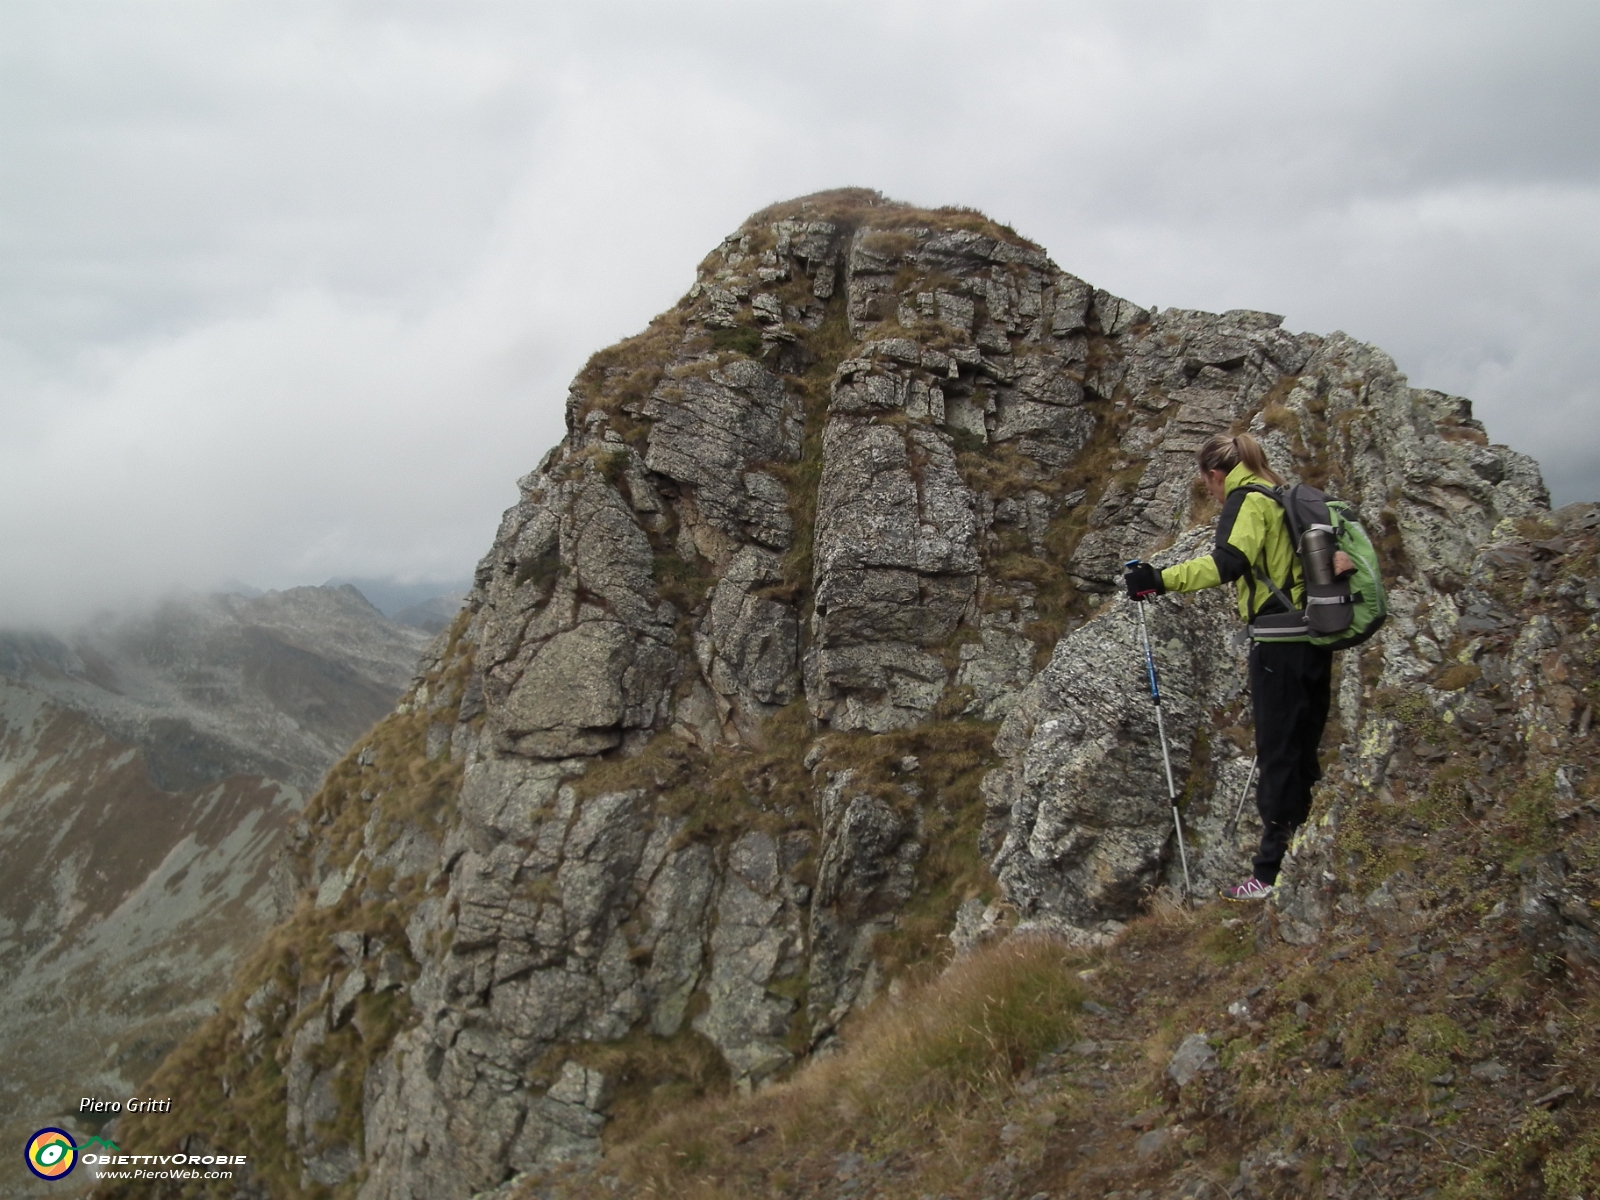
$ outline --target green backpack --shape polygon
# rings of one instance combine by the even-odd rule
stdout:
[[[1376,551],[1350,503],[1329,499],[1322,491],[1302,483],[1283,491],[1251,483],[1247,489],[1270,497],[1283,508],[1289,535],[1298,555],[1305,586],[1306,608],[1297,608],[1285,592],[1292,580],[1285,580],[1283,589],[1263,570],[1263,580],[1287,611],[1257,616],[1253,605],[1253,585],[1249,632],[1256,641],[1297,641],[1341,650],[1361,644],[1381,628],[1387,617],[1387,604]],[[1355,563],[1355,571],[1325,584],[1311,583],[1316,573],[1309,559],[1312,549],[1306,535],[1316,530],[1333,535],[1332,549],[1344,552]]]

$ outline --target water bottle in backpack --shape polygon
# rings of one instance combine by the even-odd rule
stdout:
[[[1288,611],[1251,620],[1250,635],[1258,641],[1302,641],[1339,650],[1360,644],[1375,634],[1387,618],[1387,607],[1376,550],[1349,503],[1330,499],[1320,490],[1301,483],[1284,491],[1253,484],[1248,489],[1269,496],[1284,508],[1286,527],[1300,563],[1305,587],[1305,607],[1295,606],[1287,593],[1274,580],[1263,570],[1264,581]],[[1334,554],[1341,551],[1349,557],[1355,569],[1340,577],[1334,570]]]

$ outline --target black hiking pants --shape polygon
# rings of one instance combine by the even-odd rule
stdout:
[[[1330,707],[1332,650],[1303,642],[1254,643],[1248,661],[1259,770],[1257,806],[1265,828],[1253,863],[1255,877],[1264,884],[1274,884],[1294,831],[1305,822],[1310,812],[1312,787],[1321,778],[1318,749]]]

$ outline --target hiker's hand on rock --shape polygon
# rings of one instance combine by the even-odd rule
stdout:
[[[1343,550],[1335,552],[1333,559],[1334,572],[1337,578],[1355,573],[1356,566],[1352,559]]]

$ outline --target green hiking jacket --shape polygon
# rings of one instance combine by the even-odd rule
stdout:
[[[1262,562],[1273,579],[1299,606],[1304,604],[1304,589],[1299,566],[1287,529],[1282,506],[1267,496],[1239,489],[1250,484],[1272,486],[1240,463],[1226,477],[1226,496],[1218,523],[1213,552],[1162,570],[1162,582],[1168,592],[1193,592],[1236,580],[1240,617],[1250,620],[1251,581],[1253,576],[1255,613],[1282,611],[1283,607],[1262,578]]]

